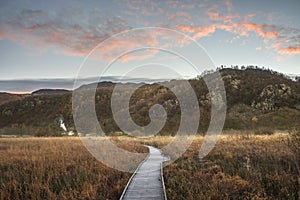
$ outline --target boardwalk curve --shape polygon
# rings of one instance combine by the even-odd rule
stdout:
[[[142,161],[132,176],[125,188],[119,200],[133,200],[137,199],[148,200],[167,200],[166,196],[163,177],[162,170],[162,162],[169,160],[163,156],[160,150],[151,146],[147,146],[149,149],[149,153],[146,159]]]

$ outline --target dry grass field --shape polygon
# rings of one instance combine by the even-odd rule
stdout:
[[[164,168],[164,175],[166,188],[168,199],[261,199],[300,199],[299,195],[300,161],[300,134],[291,136],[285,135],[258,136],[256,135],[228,135],[222,136],[213,150],[208,156],[203,159],[199,160],[199,151],[204,137],[197,137],[187,151],[175,162],[169,165]],[[161,148],[171,140],[171,138],[165,137],[151,139],[147,143]]]
[[[0,138],[0,199],[14,200],[23,199],[96,199],[118,199],[131,175],[130,173],[126,173],[111,169],[102,164],[90,155],[83,145],[79,138]],[[134,152],[147,152],[146,148],[136,144],[133,140],[124,139],[120,140],[115,137],[114,142],[120,146]]]
[[[276,135],[267,136],[247,135],[224,135],[219,141],[211,153],[200,161],[198,154],[204,137],[197,136],[188,150],[176,162],[172,163],[164,168],[164,175],[168,199],[299,199],[299,185],[300,171],[299,167],[300,161],[299,147],[300,141],[298,136]],[[118,199],[131,175],[108,168],[92,157],[82,144],[79,138],[0,138],[0,195],[1,199]],[[163,148],[173,137],[157,137],[149,139],[138,139],[122,137],[113,137],[112,139],[116,144],[133,152],[144,152],[148,151],[141,144],[147,144]]]

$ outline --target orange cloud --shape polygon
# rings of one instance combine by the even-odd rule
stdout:
[[[229,14],[222,16],[220,15],[219,11],[216,11],[216,8],[213,7],[209,9],[206,12],[207,16],[208,14],[209,19],[215,21],[219,21],[223,23],[229,23],[234,19],[239,19],[242,17],[238,14],[233,15]]]
[[[263,38],[264,41],[271,41],[275,43],[268,46],[276,50],[279,54],[299,54],[299,30],[296,30],[294,35],[286,28],[278,27],[271,24],[259,24],[251,22],[254,17],[254,13],[243,16],[236,14],[232,14],[233,6],[229,0],[223,2],[222,8],[228,12],[220,12],[221,8],[216,5],[211,6],[204,14],[208,16],[202,22],[200,16],[195,20],[197,16],[193,16],[186,9],[195,10],[203,5],[197,4],[185,4],[178,1],[168,1],[164,3],[161,1],[146,1],[138,0],[133,2],[128,0],[127,5],[128,9],[124,9],[130,15],[138,12],[147,15],[159,15],[163,19],[161,24],[155,23],[164,27],[173,27],[190,35],[195,39],[206,37],[211,35],[218,30],[222,30],[235,34],[233,39],[237,39],[243,36],[247,36],[251,33]],[[118,18],[101,19],[96,26],[87,25],[76,21],[62,20],[53,21],[44,11],[37,11],[27,10],[24,16],[20,15],[5,22],[0,22],[0,39],[8,39],[22,45],[35,45],[41,48],[47,48],[50,46],[54,46],[62,52],[69,55],[85,56],[94,46],[108,38],[112,35],[121,31],[130,29],[125,20]],[[139,47],[142,42],[146,46],[154,46],[159,43],[159,39],[148,34],[135,35],[131,38],[122,38],[122,40],[111,40],[109,45],[100,51],[107,59],[113,58],[128,49],[133,49]],[[186,41],[182,38],[174,39],[175,36],[165,36],[163,33],[159,36],[164,38],[162,39],[174,38],[170,44],[164,44],[165,48],[177,45],[185,45]],[[164,10],[163,3],[169,8],[174,8],[174,10]],[[131,58],[127,55],[122,58],[125,61]],[[150,26],[153,20],[149,20]],[[198,22],[198,24],[193,25],[194,22]],[[184,11],[177,9],[184,8]],[[175,40],[178,44],[173,44]],[[140,58],[146,56],[142,54]],[[167,14],[172,12],[175,14]]]
[[[198,39],[209,35],[215,32],[216,28],[216,26],[212,25],[213,26],[205,27],[197,27],[197,31],[198,31],[193,37],[194,39]]]
[[[236,25],[234,24],[229,25],[221,24],[216,24],[214,25],[217,29],[224,30],[229,32],[233,32],[233,31],[236,27]]]
[[[300,54],[299,35],[298,37],[300,31],[295,29],[278,27],[274,25],[270,24],[260,24],[249,22],[229,22],[227,23],[215,23],[210,25],[206,27],[198,26],[193,26],[184,24],[180,24],[176,25],[176,28],[184,32],[191,34],[194,39],[197,39],[208,36],[212,34],[218,30],[223,30],[228,32],[235,33],[236,35],[233,40],[228,40],[231,42],[236,39],[238,39],[244,36],[249,36],[250,33],[254,33],[258,36],[262,37],[265,44],[269,44],[271,38],[274,43],[265,47],[268,49],[274,49],[278,53],[282,55],[291,55]],[[217,13],[210,13],[210,17],[219,20],[220,18]],[[257,51],[262,50],[262,47],[257,47],[256,49]]]
[[[67,55],[76,56],[84,56],[99,43],[108,38],[109,36],[128,28],[126,24],[121,20],[123,19],[116,18],[104,20],[103,25],[103,30],[96,27],[90,27],[82,25],[69,23],[63,20],[61,21],[57,21],[49,20],[46,12],[42,11],[37,12],[30,10],[26,10],[26,14],[31,16],[30,20],[28,20],[24,17],[20,16],[10,19],[10,21],[0,21],[1,30],[0,33],[0,39],[8,39],[16,43],[26,46],[35,46],[41,49],[53,46],[58,47],[53,51],[60,51]],[[39,22],[43,20],[43,23]]]
[[[281,46],[285,43],[283,41],[279,41],[277,42],[271,46],[276,49],[280,48],[280,46]]]
[[[141,53],[137,54],[133,53],[126,54],[120,57],[120,61],[124,63],[132,60],[144,60],[146,59],[155,57],[155,55],[158,51],[153,50],[155,51],[148,50],[146,53],[142,53],[141,55]]]
[[[243,32],[244,34],[242,35],[247,35],[249,31],[252,31],[261,36],[267,38],[279,38],[281,37],[277,31],[275,26],[274,25],[264,24],[263,25],[254,23],[240,23],[240,28]]]
[[[198,29],[193,26],[181,24],[176,25],[176,27],[181,31],[191,33],[193,33]]]
[[[154,57],[160,50],[156,48],[167,49],[171,49],[176,46],[181,46],[185,45],[186,39],[185,35],[170,34],[170,32],[163,29],[154,29],[156,30],[147,29],[143,30],[141,29],[132,33],[118,35],[118,37],[113,37],[106,41],[102,45],[98,47],[93,54],[96,60],[100,55],[102,59],[109,62],[126,52],[129,52],[124,55],[120,57],[121,62],[127,62],[131,60],[141,60]],[[140,53],[140,50],[144,50],[145,48],[146,52]]]
[[[215,32],[216,28],[216,26],[214,25],[206,27],[198,26],[192,26],[180,24],[180,25],[175,26],[181,31],[191,33],[196,33],[192,36],[194,40],[195,39],[198,39],[209,35]]]
[[[296,47],[290,46],[285,48],[281,48],[277,51],[281,54],[286,55],[300,54],[300,45]]]
[[[207,36],[213,33],[218,29],[223,30],[241,35],[242,36],[248,36],[250,32],[253,32],[258,35],[266,39],[270,39],[281,38],[282,36],[280,35],[276,26],[268,24],[260,24],[249,22],[241,22],[243,23],[235,22],[231,22],[231,19],[237,18],[241,18],[240,17],[239,15],[232,16],[234,15],[221,16],[216,12],[208,11],[207,14],[209,15],[210,19],[217,21],[225,21],[225,23],[218,23],[212,24],[206,27],[186,25],[184,24],[175,25],[177,26],[175,27],[184,32],[190,33],[194,33],[197,32],[197,34],[193,37],[196,39],[206,36]]]

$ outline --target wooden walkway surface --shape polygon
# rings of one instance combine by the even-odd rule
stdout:
[[[166,197],[164,184],[162,170],[162,162],[167,161],[167,158],[163,156],[159,149],[150,146],[146,146],[149,148],[149,154],[147,158],[141,163],[135,172],[132,176],[124,190],[120,200],[134,200],[138,199],[147,200],[166,200]]]

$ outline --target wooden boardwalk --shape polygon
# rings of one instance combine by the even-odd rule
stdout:
[[[138,199],[147,200],[162,200],[166,199],[163,177],[162,172],[162,163],[168,159],[163,156],[160,150],[150,146],[146,146],[149,148],[149,154],[147,158],[141,163],[135,172],[132,176],[124,190],[120,200],[134,200]]]

